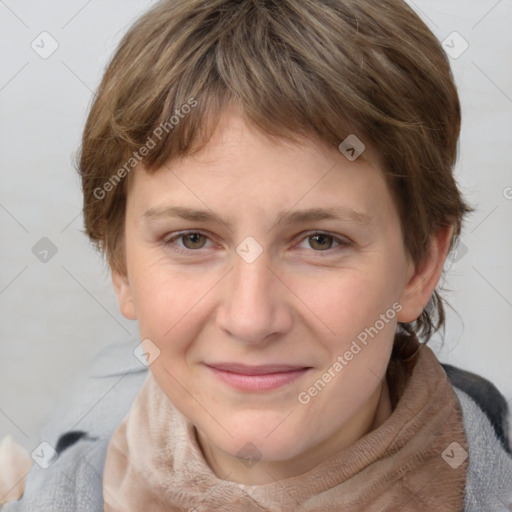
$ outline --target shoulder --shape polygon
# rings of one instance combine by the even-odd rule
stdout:
[[[103,509],[102,496],[102,475],[105,456],[111,435],[128,412],[148,373],[148,369],[132,353],[139,343],[130,341],[110,345],[100,352],[92,361],[85,376],[77,379],[66,394],[64,400],[40,431],[40,440],[50,446],[55,453],[50,465],[44,468],[34,463],[28,475],[23,497],[19,501],[9,502],[0,508],[4,512],[30,512],[34,511],[56,512],[64,510],[72,510],[76,512],[95,512]]]
[[[509,420],[509,410],[507,401],[500,391],[496,387],[493,383],[483,377],[468,371],[446,364],[442,365],[452,385],[456,388],[465,392],[479,407],[485,414],[494,429],[495,433],[503,448],[507,453],[512,454],[512,447],[510,443]]]
[[[102,496],[102,477],[101,470],[103,466],[108,440],[80,440],[60,455],[49,468],[42,468],[35,463],[29,474],[24,494],[20,500],[8,503],[2,508],[2,512],[58,512],[66,511],[83,512],[95,512],[103,509]]]
[[[465,512],[480,512],[484,509],[488,512],[510,510],[512,506],[512,458],[509,441],[510,437],[509,413],[506,399],[494,385],[486,379],[470,372],[448,365],[443,365],[460,403],[469,451],[469,462],[465,493]]]

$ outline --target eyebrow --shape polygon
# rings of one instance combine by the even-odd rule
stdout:
[[[314,221],[329,220],[348,221],[360,225],[367,225],[372,224],[372,217],[366,213],[358,211],[348,207],[341,206],[333,208],[315,208],[291,211],[283,211],[279,212],[276,224],[283,223],[286,225],[296,224]],[[144,220],[149,223],[160,218],[178,218],[194,222],[216,223],[226,225],[229,229],[233,228],[229,221],[223,219],[213,212],[206,210],[200,210],[178,206],[161,208],[152,208],[143,213]]]

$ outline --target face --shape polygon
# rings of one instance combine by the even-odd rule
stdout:
[[[127,274],[113,275],[122,313],[138,320],[141,339],[149,339],[161,352],[149,368],[166,396],[190,420],[217,449],[234,456],[251,442],[263,460],[290,460],[325,443],[373,403],[388,364],[397,321],[411,321],[418,316],[432,292],[417,284],[427,279],[416,276],[403,247],[399,217],[383,177],[369,150],[352,163],[339,152],[307,138],[297,144],[269,138],[244,122],[235,110],[226,113],[208,145],[195,155],[172,162],[151,174],[137,168],[129,190],[126,211],[125,243]]]

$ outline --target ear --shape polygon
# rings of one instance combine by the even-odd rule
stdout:
[[[131,320],[136,320],[136,312],[128,276],[126,272],[118,271],[112,269],[112,282],[117,298],[120,310],[123,316]]]
[[[454,227],[453,225],[445,228],[442,228],[432,237],[428,256],[418,268],[411,262],[408,273],[407,281],[400,298],[400,302],[402,309],[397,316],[397,321],[407,323],[415,321],[420,316],[431,297],[440,278],[443,268],[444,262],[450,247]]]

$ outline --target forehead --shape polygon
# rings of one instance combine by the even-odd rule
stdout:
[[[301,209],[338,209],[356,221],[376,219],[385,214],[391,200],[377,157],[370,144],[366,144],[365,152],[354,161],[350,161],[336,148],[330,147],[314,137],[299,136],[294,140],[269,136],[245,121],[238,112],[231,110],[224,114],[208,142],[199,151],[178,159],[174,159],[155,171],[148,172],[141,167],[134,170],[127,202],[137,208],[139,214],[150,220],[160,213],[181,207],[203,211],[203,218],[207,212],[229,210],[266,216],[272,212],[273,221],[283,216],[283,212]],[[326,214],[316,211],[317,219]]]

